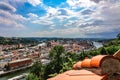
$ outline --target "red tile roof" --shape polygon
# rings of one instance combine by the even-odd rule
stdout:
[[[119,59],[120,59],[120,49],[114,54],[113,55],[113,56]]]
[[[91,59],[84,59],[81,64],[81,67],[85,67],[90,68],[91,66],[90,61],[91,63]]]
[[[104,60],[109,58],[116,59],[112,56],[106,55],[98,55],[96,56],[95,56],[91,59],[85,59],[82,61],[80,61],[73,65],[73,69],[87,68],[99,68]]]
[[[105,80],[106,76],[102,76],[96,75],[96,74],[89,71],[82,69],[84,70],[73,70],[67,71],[63,73],[58,75],[55,77],[47,79],[48,80]]]
[[[91,63],[90,63],[92,67],[100,67],[101,64],[104,58],[105,60],[106,57],[110,57],[111,56],[103,55],[98,55],[96,56],[91,59]]]
[[[78,62],[74,65],[73,66],[74,69],[78,68],[82,68],[81,63],[83,62],[80,61]]]

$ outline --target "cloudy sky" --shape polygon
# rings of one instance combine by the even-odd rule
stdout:
[[[51,37],[78,38],[114,38],[120,31],[120,0],[0,0],[0,36],[11,37]]]

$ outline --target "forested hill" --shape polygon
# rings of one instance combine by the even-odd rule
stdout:
[[[116,39],[113,39],[107,42],[102,46],[104,47],[101,47],[101,48],[89,51],[88,53],[93,56],[100,54],[107,55],[113,55],[116,51],[120,49],[120,39],[118,38],[114,38]]]
[[[37,41],[35,40],[24,38],[19,38],[11,37],[13,38],[4,37],[0,37],[0,44],[4,45],[8,44],[9,45],[22,44],[30,44],[37,43]]]

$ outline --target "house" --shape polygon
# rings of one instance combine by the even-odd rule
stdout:
[[[8,65],[11,70],[14,69],[26,66],[30,65],[32,62],[33,61],[29,58],[24,58],[26,59],[21,59],[9,62]]]

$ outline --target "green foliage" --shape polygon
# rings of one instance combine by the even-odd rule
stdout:
[[[120,49],[120,40],[118,39],[112,39],[112,40],[108,42],[105,44],[104,45],[104,46],[98,49],[93,50],[86,52],[88,53],[87,56],[89,54],[91,57],[94,56],[101,54],[104,55],[113,55],[116,51]]]
[[[35,62],[32,67],[31,66],[30,73],[36,74],[35,75],[40,79],[42,79],[43,73],[43,68],[41,63],[39,62]]]
[[[65,52],[64,47],[62,46],[58,46],[60,45],[53,47],[51,50],[49,55],[51,62],[47,64],[44,68],[44,76],[45,80],[51,76],[51,75],[58,74],[62,68],[63,62],[63,60],[64,56],[63,56]]]
[[[66,54],[65,52],[64,61],[64,62],[68,62],[69,60],[70,57],[73,61],[77,61],[80,60],[80,56],[82,55],[79,54],[68,52]]]
[[[92,51],[88,51],[88,54],[91,56],[89,57],[95,56],[100,54],[100,51],[98,50],[90,50]]]
[[[49,56],[51,60],[55,60],[56,58],[56,60],[60,58],[61,57],[63,56],[61,56],[64,52],[65,51],[63,46],[55,46],[55,48],[54,46],[50,52],[50,55]]]
[[[54,74],[47,75],[50,77],[56,77],[54,76],[58,75],[58,73],[54,73]]]
[[[120,39],[120,33],[118,33],[117,38]]]
[[[108,53],[107,50],[103,47],[101,48],[100,49],[100,54],[105,55],[109,54]]]
[[[56,65],[57,66],[55,61],[52,61],[45,66],[44,67],[44,78],[45,80],[50,77],[51,77],[50,74],[52,74],[57,73],[56,69]]]
[[[55,48],[54,46],[50,52],[50,56],[49,54],[51,61],[55,62],[53,66],[54,70],[56,70],[56,73],[60,73],[59,72],[62,67],[63,61],[62,63],[63,59],[62,61],[64,53],[64,51],[65,51],[63,46],[55,46]]]
[[[26,77],[26,80],[39,80],[37,76],[35,74],[31,73]]]
[[[108,47],[113,45],[116,46],[120,46],[120,40],[118,39],[114,39],[108,42],[109,43],[104,44],[104,47]]]
[[[113,46],[106,47],[106,49],[109,54],[109,55],[113,55],[116,51],[120,49],[120,46],[115,46],[111,45]]]
[[[105,50],[107,51],[109,55],[113,55],[119,48],[120,50],[120,39],[114,39],[110,41],[104,45]],[[119,36],[120,34],[120,33],[118,34]]]
[[[86,52],[81,52],[79,56],[80,60],[86,59],[84,58],[86,57],[90,57],[90,55]]]
[[[76,63],[72,58],[68,57],[68,61],[64,63],[63,62],[62,69],[61,68],[60,73],[62,73],[68,70],[71,70],[74,63]]]

